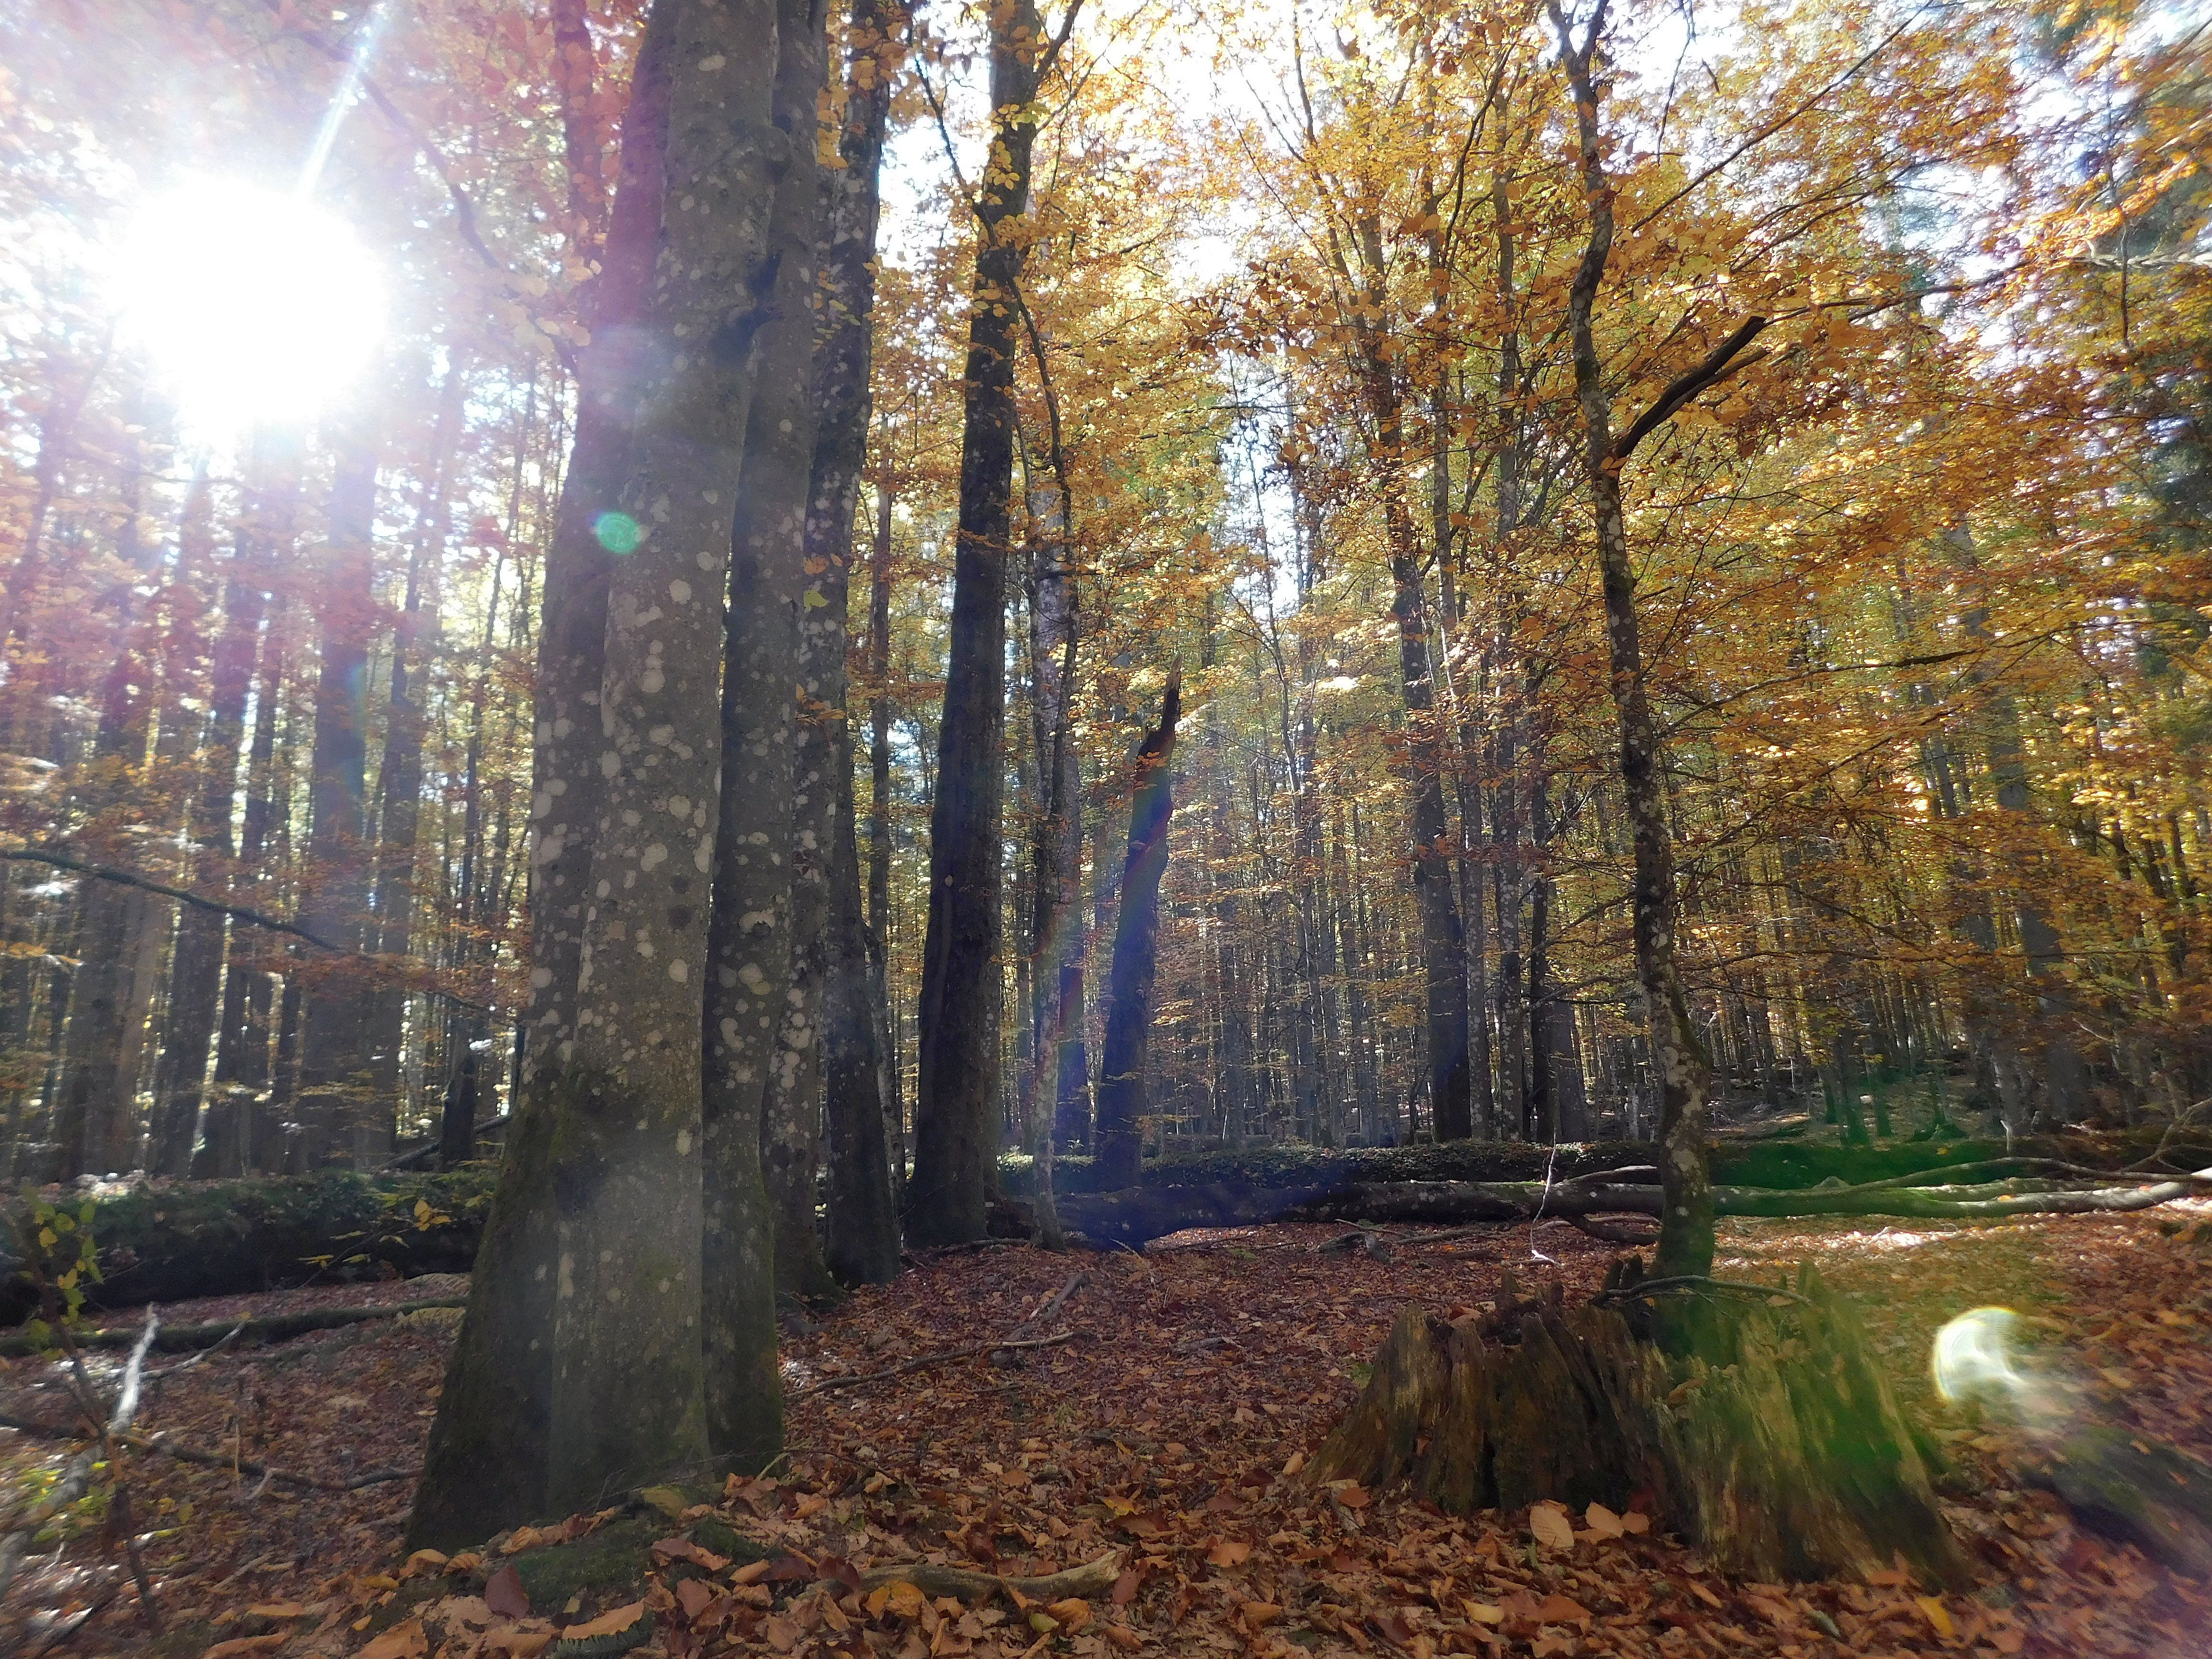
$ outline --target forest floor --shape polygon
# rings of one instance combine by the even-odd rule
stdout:
[[[1862,1306],[1904,1399],[1954,1459],[1948,1508],[1984,1576],[1970,1594],[1905,1583],[1731,1583],[1677,1542],[1595,1511],[1561,1540],[1555,1510],[1448,1516],[1395,1492],[1309,1486],[1295,1473],[1346,1406],[1397,1309],[1413,1299],[1449,1314],[1493,1298],[1504,1273],[1587,1293],[1615,1252],[1563,1226],[1503,1229],[1379,1257],[1316,1249],[1341,1229],[1284,1225],[1177,1237],[1143,1254],[1055,1255],[1019,1246],[937,1257],[785,1340],[790,1455],[767,1479],[732,1482],[708,1510],[663,1489],[645,1527],[608,1513],[597,1536],[636,1534],[635,1566],[560,1603],[524,1609],[514,1574],[483,1575],[559,1545],[512,1536],[483,1559],[401,1558],[407,1480],[331,1492],[132,1454],[127,1468],[166,1635],[148,1633],[125,1569],[88,1516],[64,1549],[33,1559],[0,1616],[0,1650],[27,1656],[161,1653],[167,1659],[533,1659],[558,1631],[642,1599],[659,1614],[642,1659],[721,1653],[1024,1656],[1164,1654],[1815,1656],[1899,1653],[2202,1655],[2211,1644],[2212,1590],[2075,1526],[2054,1498],[2020,1483],[2015,1437],[1951,1413],[1926,1381],[1930,1339],[1942,1322],[1976,1304],[2015,1309],[2061,1410],[2212,1455],[2212,1257],[2202,1243],[2203,1205],[2141,1214],[1888,1228],[1843,1221],[1725,1223],[1718,1274],[1761,1279],[1807,1256]],[[456,1316],[439,1312],[373,1321],[165,1373],[141,1413],[140,1431],[335,1485],[368,1469],[418,1462]],[[1019,1577],[1073,1567],[1121,1551],[1111,1589],[1032,1609],[852,1588],[869,1565],[927,1558]],[[457,1286],[420,1279],[165,1307],[172,1324],[327,1303],[416,1300]],[[70,1414],[52,1364],[27,1359],[0,1370],[0,1413],[56,1423]],[[980,1354],[825,1390],[822,1386],[1014,1333],[1081,1275],[1060,1307],[1024,1334],[1073,1337],[992,1363]],[[64,1449],[0,1432],[0,1508],[38,1488]]]

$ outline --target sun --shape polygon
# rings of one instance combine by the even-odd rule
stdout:
[[[134,220],[118,252],[114,271],[124,334],[149,357],[157,382],[176,400],[185,426],[213,435],[235,435],[260,422],[288,423],[304,420],[360,374],[374,349],[383,323],[383,289],[374,261],[348,224],[302,198],[234,181],[195,178],[149,203]]]

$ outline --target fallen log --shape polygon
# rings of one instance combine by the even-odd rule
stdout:
[[[230,1181],[145,1182],[112,1195],[80,1200],[64,1195],[53,1200],[78,1216],[89,1206],[88,1227],[98,1247],[100,1278],[85,1286],[88,1306],[96,1309],[253,1292],[306,1284],[470,1270],[495,1178],[490,1168],[470,1170],[381,1179],[338,1170],[303,1177],[252,1177]],[[24,1202],[10,1199],[0,1214],[0,1324],[18,1323],[36,1311],[36,1297],[16,1254]]]
[[[428,1310],[465,1308],[465,1297],[441,1297],[387,1305],[324,1308],[239,1320],[161,1328],[153,1345],[161,1352],[190,1352],[241,1340],[273,1342],[367,1321],[397,1317]],[[71,1339],[78,1348],[131,1346],[140,1334],[136,1328],[117,1327],[76,1333]],[[0,1357],[15,1357],[40,1352],[54,1345],[51,1337],[35,1338],[27,1333],[0,1336]]]
[[[153,1182],[100,1199],[58,1200],[78,1213],[88,1203],[103,1277],[86,1288],[94,1310],[360,1278],[466,1271],[471,1266],[495,1176],[489,1166],[441,1174],[370,1176],[348,1172],[205,1182]],[[1628,1241],[1636,1237],[1599,1218],[1657,1214],[1645,1146],[1618,1143],[1557,1148],[1466,1144],[1325,1154],[1279,1148],[1246,1158],[1275,1176],[1303,1174],[1317,1179],[1188,1181],[1194,1169],[1229,1166],[1219,1160],[1149,1167],[1146,1185],[1109,1194],[1066,1193],[1059,1202],[1062,1222],[1099,1244],[1135,1246],[1179,1231],[1302,1220],[1422,1225],[1518,1223],[1553,1217]],[[2023,1142],[2016,1157],[1993,1143],[1881,1148],[1869,1153],[1808,1146],[1716,1147],[1714,1160],[1720,1213],[1774,1216],[1859,1215],[1937,1219],[2144,1208],[2181,1194],[2169,1178],[2148,1175],[2087,1178],[2083,1172],[2141,1158],[2154,1149],[2142,1137]],[[0,1219],[0,1325],[17,1323],[35,1311],[35,1297],[13,1253],[22,1204],[12,1200]],[[1402,1168],[1527,1170],[1529,1179],[1473,1181],[1386,1179]],[[1813,1186],[1802,1179],[1834,1168],[1866,1175],[1855,1185]],[[1949,1187],[2000,1170],[2023,1171],[2021,1179]]]
[[[1355,1222],[1393,1225],[1532,1223],[1547,1218],[1579,1224],[1605,1216],[1658,1216],[1661,1200],[1659,1187],[1589,1177],[1554,1182],[1350,1182],[1331,1188],[1139,1188],[1115,1194],[1067,1197],[1060,1206],[1063,1224],[1097,1244],[1135,1246],[1176,1232],[1282,1222]],[[1789,1191],[1719,1185],[1712,1189],[1718,1215],[1797,1218],[1830,1216],[1936,1219],[1987,1219],[2021,1214],[2120,1212],[2149,1208],[2191,1195],[2212,1195],[2212,1170],[2175,1177],[2118,1173],[2095,1177],[2101,1184],[2063,1186],[2037,1176],[1953,1187],[1899,1185],[1888,1178],[1862,1185]]]

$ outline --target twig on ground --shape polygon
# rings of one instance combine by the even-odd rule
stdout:
[[[127,1431],[141,1398],[144,1358],[161,1329],[157,1310],[150,1306],[127,1365],[116,1405],[112,1411],[101,1410],[72,1345],[67,1349],[81,1410],[84,1411],[90,1434],[73,1426],[57,1431],[46,1425],[30,1430],[67,1439],[86,1438],[88,1444],[70,1463],[46,1498],[18,1519],[10,1533],[0,1540],[0,1595],[5,1595],[36,1533],[49,1521],[78,1502],[89,1488],[93,1471],[104,1449],[112,1459],[113,1444],[128,1442]],[[135,1541],[128,1552],[139,1574],[140,1588],[149,1621],[158,1631],[158,1614],[150,1598],[150,1589],[136,1558]],[[19,1428],[30,1427],[1,1417],[0,1425]]]
[[[342,1482],[329,1482],[226,1454],[212,1453],[175,1443],[166,1434],[147,1437],[123,1434],[109,1437],[115,1446],[134,1451],[155,1453],[179,1462],[232,1471],[241,1476],[262,1476],[278,1482],[325,1492],[348,1492],[370,1486],[416,1476],[420,1470],[411,1468],[383,1468]],[[75,1440],[86,1437],[76,1425],[58,1425],[0,1413],[0,1427],[52,1440]],[[26,1518],[34,1530],[65,1504],[52,1505],[52,1498]],[[95,1448],[87,1456],[97,1456]]]
[[[1073,1340],[1081,1333],[1068,1331],[1047,1338],[1018,1340],[994,1340],[922,1356],[882,1371],[833,1377],[791,1391],[785,1398],[796,1399],[887,1380],[929,1367],[1000,1351],[1031,1350],[1059,1346]]]

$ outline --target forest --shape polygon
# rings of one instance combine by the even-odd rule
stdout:
[[[2212,1550],[2212,16],[2187,0],[28,0],[0,14],[0,1596],[7,1651],[191,1659],[708,1659],[729,1655],[1553,1654],[2201,1653]]]

